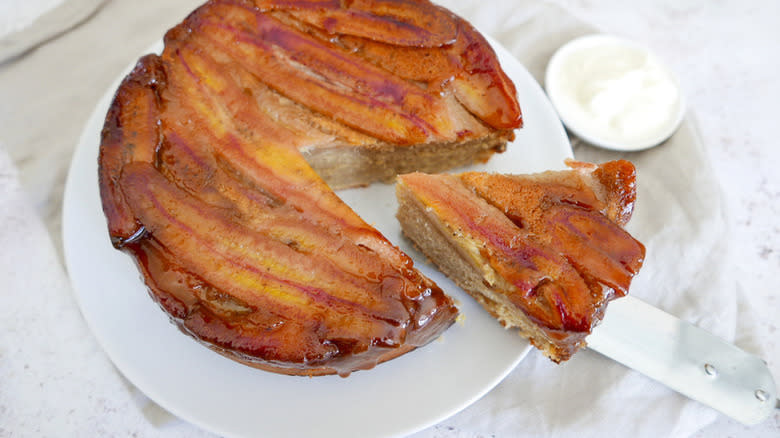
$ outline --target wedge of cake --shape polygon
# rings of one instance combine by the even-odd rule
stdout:
[[[458,309],[435,284],[415,270],[411,259],[360,218],[332,190],[332,186],[354,186],[394,177],[396,172],[418,170],[434,171],[486,158],[503,148],[522,120],[514,89],[486,42],[467,22],[425,0],[208,1],[166,34],[163,53],[143,57],[120,85],[106,118],[100,147],[99,174],[101,197],[112,244],[134,257],[152,296],[184,332],[234,360],[275,372],[304,375],[343,374],[370,367],[432,341],[454,321]]]
[[[455,175],[413,173],[399,176],[396,188],[399,202],[398,219],[405,235],[452,280],[472,296],[506,328],[516,328],[549,358],[557,362],[566,360],[585,344],[585,338],[603,316],[608,302],[627,293],[632,279],[644,261],[645,247],[622,228],[631,217],[636,196],[634,165],[627,161],[612,161],[600,165],[571,161],[566,162],[573,170],[547,172],[530,175],[506,175],[471,172]]]

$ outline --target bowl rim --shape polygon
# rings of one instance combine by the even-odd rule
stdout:
[[[685,117],[687,110],[687,105],[679,79],[663,60],[645,45],[628,39],[605,33],[594,33],[575,38],[564,44],[554,52],[546,67],[544,79],[544,88],[560,119],[569,131],[586,142],[594,146],[617,151],[640,151],[660,145],[672,136],[678,129]],[[561,104],[562,94],[560,81],[555,80],[556,74],[562,67],[563,62],[571,55],[584,48],[606,43],[618,44],[623,46],[641,50],[649,56],[668,73],[678,91],[678,99],[677,112],[674,116],[672,123],[652,137],[635,142],[616,142],[610,139],[602,138],[596,133],[588,132],[588,126],[579,123],[565,111],[561,111]]]

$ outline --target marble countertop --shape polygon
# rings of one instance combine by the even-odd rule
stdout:
[[[750,2],[728,0],[713,2],[704,0],[628,2],[617,0],[550,0],[603,30],[641,42],[655,51],[679,77],[688,105],[696,118],[713,167],[719,175],[727,207],[732,212],[730,234],[722,237],[731,241],[733,269],[741,280],[734,294],[761,295],[764,305],[749,309],[760,325],[751,331],[740,330],[738,321],[736,345],[760,355],[770,350],[775,356],[766,358],[776,379],[780,380],[780,359],[777,346],[780,302],[776,295],[780,262],[780,147],[775,146],[780,90],[780,58],[776,56],[780,32],[780,2],[769,0]],[[75,30],[17,60],[0,65],[0,145],[13,159],[26,195],[46,226],[59,251],[61,247],[60,217],[63,187],[68,164],[82,127],[76,124],[54,132],[45,129],[61,115],[47,110],[52,98],[70,106],[80,120],[86,120],[92,107],[114,78],[91,74],[95,65],[109,63],[119,72],[128,62],[121,55],[113,55],[103,41]],[[110,407],[99,421],[86,421],[97,413],[74,412],[72,419],[57,419],[61,422],[84,420],[89,435],[149,436],[210,436],[204,431],[180,422],[168,427],[163,413],[155,424],[155,414],[140,415],[147,407],[141,403]],[[129,34],[142,21],[152,35],[160,35],[200,1],[162,3],[153,14],[137,13],[139,23],[116,24],[116,32]],[[774,437],[780,435],[780,414],[776,414],[760,426],[749,429],[723,416],[695,436],[741,436]],[[80,80],[91,81],[93,92],[77,94],[67,92],[49,93],[59,85],[52,82],[50,73],[24,67],[35,64],[36,57],[57,56],[69,67],[61,72],[65,84]],[[105,53],[102,59],[78,58],[83,53],[57,51],[61,41],[93,46],[96,53]],[[109,3],[91,19],[105,20],[130,5],[117,1]],[[445,428],[431,428],[429,436],[453,438],[472,435]],[[7,431],[0,423],[0,436],[38,436],[35,428]],[[132,40],[137,46],[125,50],[138,53],[154,41],[152,37],[147,41]],[[86,395],[85,407],[93,406],[94,390]],[[21,88],[17,84],[34,82],[36,78],[40,86]],[[13,127],[27,124],[41,129],[18,130]],[[7,377],[0,374],[0,393]],[[6,409],[0,405],[0,420]]]

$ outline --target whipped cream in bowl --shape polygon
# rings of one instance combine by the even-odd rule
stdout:
[[[562,46],[553,56],[548,64],[545,79],[545,88],[562,121],[571,132],[591,144],[613,150],[634,151],[650,148],[663,142],[675,132],[685,116],[685,104],[678,81],[659,59],[646,48],[634,42],[608,35],[597,34],[577,38]]]

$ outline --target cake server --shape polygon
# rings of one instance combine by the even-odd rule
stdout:
[[[746,425],[752,425],[764,422],[780,405],[775,383],[765,361],[758,357],[746,352],[710,333],[631,296],[627,296],[611,302],[602,323],[595,328],[587,340],[589,348],[645,375],[690,398],[709,406]]]

